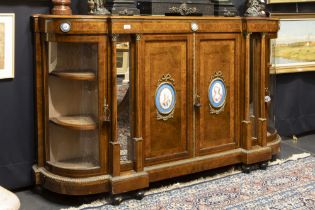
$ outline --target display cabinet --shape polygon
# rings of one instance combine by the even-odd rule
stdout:
[[[58,193],[77,195],[107,192],[116,195],[126,192],[139,190],[149,187],[148,183],[234,164],[241,164],[244,171],[249,173],[254,163],[265,169],[266,162],[279,152],[280,138],[273,126],[272,107],[272,81],[269,76],[270,55],[269,51],[270,39],[275,38],[279,27],[278,20],[269,18],[211,17],[117,16],[69,16],[35,15],[34,23],[36,62],[37,151],[38,155],[37,164],[33,167],[37,184]]]

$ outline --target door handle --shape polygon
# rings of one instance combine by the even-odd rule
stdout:
[[[195,101],[194,106],[197,110],[198,109],[201,107],[200,99],[200,96],[198,95],[195,96]]]
[[[267,105],[269,105],[270,104],[272,99],[271,100],[270,92],[268,88],[265,88],[265,95],[264,100]]]
[[[104,114],[103,112],[104,115],[103,120],[105,122],[110,122],[110,114],[111,116],[110,111],[110,109],[108,103],[107,105],[106,97],[104,97],[104,101],[103,110]]]

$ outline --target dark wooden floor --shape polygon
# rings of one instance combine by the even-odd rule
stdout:
[[[28,188],[16,192],[16,194],[19,198],[21,202],[21,210],[53,210],[62,208],[66,208],[74,206],[79,206],[83,204],[89,203],[95,200],[103,198],[108,196],[108,194],[104,194],[89,196],[79,196],[79,197],[59,195],[40,188]],[[284,159],[290,157],[291,155],[296,154],[307,152],[315,156],[315,132],[300,137],[296,140],[291,139],[283,136],[281,146],[281,152],[278,157],[279,158]],[[214,175],[229,170],[228,166],[227,168],[223,168],[195,174],[165,181],[156,183],[150,185],[152,188],[174,183],[191,181],[198,178],[203,177]]]

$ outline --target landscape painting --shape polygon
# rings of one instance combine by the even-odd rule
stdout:
[[[4,24],[2,23],[0,23],[0,70],[3,70],[4,68],[4,59],[5,61],[4,52],[5,48],[3,47],[5,47],[4,42]]]
[[[274,43],[273,41],[273,51],[272,53],[274,57],[273,62],[276,68],[285,69],[291,71],[301,71],[307,69],[305,68],[315,70],[315,19],[298,19],[294,20],[280,20],[280,30],[278,33],[278,37]]]
[[[15,38],[15,14],[11,13],[0,13],[0,79],[4,79],[13,78],[14,76],[14,66]]]
[[[279,3],[294,3],[309,2],[314,2],[315,0],[268,0],[267,2],[268,4]]]

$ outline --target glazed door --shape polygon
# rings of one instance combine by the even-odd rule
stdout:
[[[192,156],[192,115],[193,111],[192,98],[192,49],[192,35],[143,35],[140,41],[141,50],[140,51],[143,58],[141,61],[141,80],[143,84],[143,127],[144,151],[144,162],[146,166],[190,157]]]
[[[239,123],[238,125],[239,114],[238,110],[239,104],[239,91],[240,47],[240,35],[236,34],[206,34],[202,35],[196,35],[196,86],[195,93],[196,127],[196,155],[204,155],[239,147]]]
[[[106,91],[106,48],[106,37],[102,36],[76,36],[48,35],[42,39],[44,48],[43,55],[47,57],[44,64],[44,92],[46,96],[45,107],[45,140],[46,168],[56,174],[74,177],[79,177],[97,174],[103,174],[107,172],[107,147],[106,116]]]

